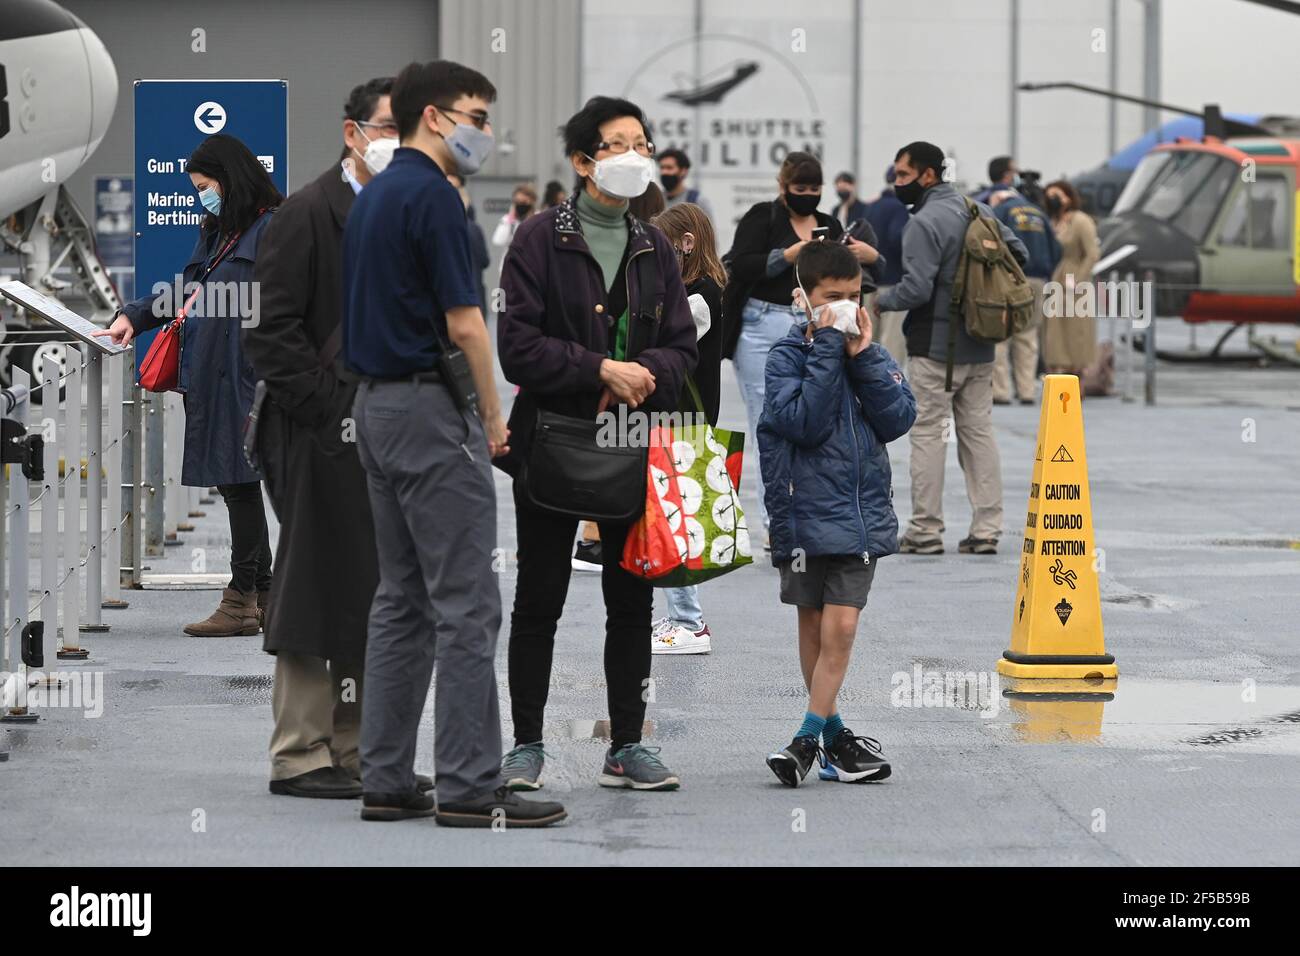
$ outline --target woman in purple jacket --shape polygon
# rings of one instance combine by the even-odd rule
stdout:
[[[520,386],[510,421],[514,456],[521,460],[527,453],[528,427],[538,408],[592,420],[603,407],[621,415],[618,404],[644,412],[676,410],[682,384],[697,361],[695,328],[673,247],[660,230],[628,214],[628,200],[641,195],[655,174],[654,151],[640,108],[625,100],[596,96],[568,121],[564,130],[565,150],[578,176],[572,197],[563,204],[527,219],[519,227],[503,264],[504,311],[498,325],[498,355],[507,380]],[[532,507],[515,478],[518,571],[509,642],[508,671],[516,745],[505,757],[502,768],[507,784],[517,791],[541,787],[543,714],[548,694],[556,626],[562,613],[571,571],[570,552],[577,521]],[[647,791],[676,789],[680,782],[657,757],[657,749],[640,745],[646,705],[643,695],[651,668],[651,585],[619,567],[629,525],[600,523],[603,548],[602,589],[606,610],[604,659],[612,742],[598,783]],[[646,342],[639,328],[629,335],[629,305],[642,301],[637,258],[653,255],[654,301],[659,318]]]

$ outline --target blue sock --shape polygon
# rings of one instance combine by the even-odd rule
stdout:
[[[842,721],[837,711],[826,719],[822,732],[822,739],[828,745],[836,735],[846,728]]]
[[[819,738],[826,723],[825,719],[811,712],[806,712],[803,722],[799,730],[795,736],[810,736],[815,740]]]

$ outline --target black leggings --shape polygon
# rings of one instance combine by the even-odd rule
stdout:
[[[229,516],[232,543],[231,550],[232,576],[229,587],[242,593],[270,590],[271,582],[271,554],[268,531],[260,481],[217,486],[226,504]]]
[[[516,745],[541,741],[543,734],[543,715],[548,696],[556,628],[567,596],[577,520],[540,511],[522,499],[517,482],[515,493],[518,551],[518,570],[508,649],[508,674]],[[604,665],[613,748],[640,741],[646,709],[647,683],[651,670],[651,621],[653,597],[651,585],[619,567],[628,525],[599,524],[603,559],[602,589],[606,611]]]

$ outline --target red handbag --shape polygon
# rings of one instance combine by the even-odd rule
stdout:
[[[140,364],[137,384],[147,391],[159,393],[177,390],[181,355],[181,327],[190,309],[202,290],[207,277],[241,237],[237,233],[219,253],[200,279],[198,286],[174,318],[164,326],[152,342]]]

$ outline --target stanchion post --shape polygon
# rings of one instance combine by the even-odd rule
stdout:
[[[108,429],[104,450],[107,490],[106,502],[108,531],[105,536],[103,551],[103,594],[101,606],[106,609],[119,609],[127,606],[121,598],[122,562],[119,556],[125,552],[118,538],[123,532],[122,466],[124,442],[123,430],[124,418],[123,403],[116,398],[119,365],[122,360],[119,355],[104,356],[104,377],[107,383]]]
[[[180,480],[184,439],[183,428],[183,416],[180,397],[177,393],[169,392],[163,396],[164,420],[164,458],[163,507],[165,524],[164,541],[165,546],[174,546],[180,544],[179,533],[183,516]]]
[[[1134,339],[1136,330],[1132,305],[1134,296],[1130,291],[1125,297],[1127,315],[1123,317],[1126,328],[1125,345],[1122,355],[1123,359],[1122,375],[1121,400],[1125,402],[1133,401],[1132,388],[1132,374]],[[1128,290],[1133,290],[1134,274],[1130,271],[1126,276],[1125,283]]]
[[[1146,406],[1154,406],[1156,402],[1156,339],[1157,313],[1154,294],[1155,276],[1153,270],[1147,270],[1144,274],[1144,289],[1152,289],[1152,295],[1141,297],[1144,301],[1146,324],[1145,334],[1144,371],[1144,397]]]
[[[58,422],[59,367],[57,362],[46,361],[42,365],[42,407],[45,412],[43,459],[44,480],[41,495],[41,556],[40,573],[42,594],[40,615],[45,627],[45,634],[57,640],[58,622],[58,576],[60,500]]]
[[[121,434],[121,497],[124,520],[120,533],[121,539],[119,579],[123,586],[133,589],[138,588],[141,582],[143,538],[142,507],[142,469],[143,423],[142,392],[135,384],[135,361],[133,352],[124,354],[122,359],[121,400],[123,427]]]
[[[57,653],[58,660],[84,660],[90,653],[79,644],[80,604],[81,522],[80,448],[81,444],[81,369],[75,358],[77,353],[69,349],[68,375],[65,384],[65,403],[63,453],[64,465],[63,488],[64,537],[63,560],[64,577],[62,585],[63,609],[62,641]]]
[[[109,626],[102,623],[103,543],[102,469],[103,457],[103,354],[88,345],[81,348],[86,358],[86,376],[87,480],[86,484],[87,506],[86,531],[87,553],[86,563],[85,618],[79,629],[88,632],[103,632],[109,630]],[[80,400],[80,394],[68,393],[68,401]]]
[[[0,722],[34,722],[38,715],[29,711],[27,703],[27,666],[22,657],[23,629],[27,622],[27,501],[26,478],[17,462],[9,466],[9,481],[0,479],[0,619],[3,625],[0,631],[0,643],[3,647],[3,670],[12,692],[10,700],[0,707]],[[21,509],[13,515],[14,522],[9,521],[9,489],[18,482],[23,483]],[[25,391],[30,385],[30,376],[24,369],[13,367],[11,383]],[[28,404],[26,398],[10,417],[26,425]]]
[[[164,505],[165,483],[164,432],[164,408],[163,395],[146,393],[142,389],[139,394],[145,407],[145,478],[143,491],[147,498],[146,504],[144,554],[149,557],[163,556],[164,550]]]

